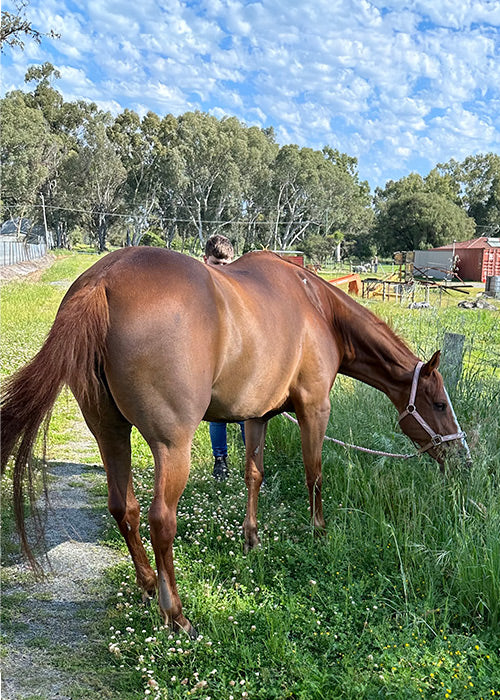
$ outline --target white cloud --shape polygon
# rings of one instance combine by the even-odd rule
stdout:
[[[296,0],[256,0],[247,4],[245,0],[170,0],[165,4],[154,0],[107,0],[75,0],[66,8],[66,0],[30,0],[36,25],[62,32],[60,41],[44,40],[41,47],[30,41],[24,54],[8,53],[8,68],[4,70],[4,89],[21,86],[27,65],[47,61],[65,68],[59,87],[67,100],[76,94],[113,107],[113,114],[126,106],[144,114],[149,108],[161,114],[200,109],[219,115],[235,115],[244,122],[274,127],[279,141],[319,147],[327,143],[358,157],[371,178],[395,168],[411,167],[413,157],[434,163],[463,148],[490,150],[499,144],[500,63],[499,50],[500,3],[483,0],[315,0],[314,4]]]

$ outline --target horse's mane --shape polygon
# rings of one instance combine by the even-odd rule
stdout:
[[[416,356],[403,339],[392,329],[390,325],[376,315],[370,310],[358,302],[352,299],[345,293],[333,286],[327,284],[334,298],[334,305],[333,322],[344,342],[347,362],[356,359],[361,360],[364,354],[373,359],[374,354],[383,363],[389,362],[406,368],[408,364],[408,359],[415,360]]]

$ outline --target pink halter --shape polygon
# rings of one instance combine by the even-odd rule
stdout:
[[[470,458],[470,454],[466,439],[466,434],[461,429],[459,425],[448,394],[445,388],[445,394],[452,412],[453,417],[458,428],[458,432],[442,436],[433,430],[418,412],[415,403],[417,389],[421,369],[424,363],[420,360],[416,366],[414,371],[410,393],[409,402],[406,408],[399,416],[399,422],[408,415],[412,416],[428,434],[431,438],[429,442],[418,450],[419,454],[425,452],[432,448],[440,445],[444,442],[456,440],[461,440],[463,445],[466,450]]]

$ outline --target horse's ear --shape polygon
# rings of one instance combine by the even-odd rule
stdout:
[[[440,362],[441,350],[436,351],[428,362],[424,364],[421,370],[421,376],[429,376],[433,371],[438,369]]]

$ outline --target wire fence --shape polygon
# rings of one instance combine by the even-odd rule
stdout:
[[[46,255],[48,249],[46,243],[34,244],[8,240],[6,241],[0,240],[0,266],[6,266],[29,261],[40,258]]]

